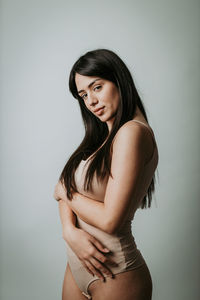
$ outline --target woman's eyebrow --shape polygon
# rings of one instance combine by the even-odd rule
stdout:
[[[98,78],[96,79],[89,84],[88,87],[89,88],[97,81],[102,79],[100,78]],[[84,90],[79,90],[78,93],[82,92]]]

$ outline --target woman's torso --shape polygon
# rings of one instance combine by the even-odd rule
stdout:
[[[143,174],[142,179],[134,196],[132,208],[131,207],[128,213],[125,221],[122,227],[114,234],[109,234],[85,222],[77,216],[77,227],[81,228],[99,240],[106,247],[113,253],[113,259],[118,263],[118,267],[113,267],[113,271],[115,274],[127,270],[136,268],[141,265],[145,263],[143,258],[135,242],[132,232],[131,224],[134,217],[135,212],[137,209],[134,205],[134,201],[138,201],[136,202],[140,204],[146,194],[151,181],[158,163],[158,152],[156,143],[155,138],[153,132],[149,126],[137,120],[132,120],[130,121],[142,123],[141,125],[147,127],[151,132],[154,144],[154,148],[152,156],[149,162],[145,165]],[[105,177],[103,181],[97,181],[96,174],[94,176],[92,183],[92,190],[86,191],[83,189],[84,184],[84,180],[88,165],[90,156],[88,159],[81,161],[75,173],[75,180],[77,187],[78,192],[96,201],[103,202],[105,194],[108,177]],[[69,251],[68,256],[73,255],[72,251],[68,249]]]
[[[157,145],[154,134],[150,126],[138,120],[130,120],[129,122],[135,122],[139,123],[147,128],[151,134],[153,141],[154,146],[152,155],[149,161],[145,165],[143,175],[137,189],[136,194],[134,197],[134,202],[139,203],[138,207],[129,211],[129,213],[127,216],[127,221],[132,221],[135,212],[140,205],[144,197],[147,193],[150,184],[158,163],[158,152]],[[81,160],[81,161],[75,173],[75,180],[77,187],[78,192],[93,199],[97,201],[104,202],[104,198],[107,184],[108,180],[108,175],[102,181],[98,181],[96,177],[96,172],[92,181],[92,190],[85,191],[83,187],[84,185],[84,181],[88,165],[89,165],[90,159],[93,155],[93,154],[85,160]]]

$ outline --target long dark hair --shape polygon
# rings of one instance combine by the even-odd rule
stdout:
[[[59,178],[60,181],[64,183],[67,191],[67,196],[70,201],[73,196],[73,192],[77,192],[77,188],[74,175],[77,168],[82,159],[86,159],[98,149],[90,163],[87,169],[84,184],[84,189],[87,191],[92,188],[92,180],[96,171],[97,180],[102,180],[108,175],[112,176],[110,169],[111,161],[112,142],[115,135],[121,126],[128,121],[133,119],[136,110],[136,106],[138,106],[148,123],[148,119],[145,110],[136,88],[130,72],[125,64],[117,54],[110,50],[106,49],[99,49],[90,51],[83,55],[74,63],[69,76],[69,88],[74,98],[78,100],[85,129],[85,136],[79,146],[68,160]],[[76,73],[87,76],[96,76],[113,82],[117,87],[119,92],[120,98],[119,104],[110,134],[106,122],[100,121],[86,106],[83,100],[78,93],[75,81],[75,75]],[[149,208],[151,206],[152,194],[155,188],[154,184],[155,178],[155,174],[154,174],[150,185],[148,191],[143,200],[140,207],[145,209],[147,206],[147,199]]]

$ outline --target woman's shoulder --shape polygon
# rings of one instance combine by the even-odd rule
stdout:
[[[121,126],[115,135],[112,142],[112,152],[120,150],[123,147],[127,147],[134,148],[136,147],[141,150],[145,153],[145,156],[150,157],[150,155],[149,154],[153,152],[154,146],[154,141],[152,141],[152,138],[153,134],[152,130],[148,124],[141,121],[135,120],[129,120]]]
[[[118,130],[113,139],[113,144],[116,143],[116,140],[123,139],[121,138],[125,136],[127,138],[137,135],[139,137],[143,137],[145,132],[147,132],[151,131],[152,134],[152,130],[146,121],[146,123],[142,122],[144,121],[134,120],[130,120],[126,122],[118,129]]]

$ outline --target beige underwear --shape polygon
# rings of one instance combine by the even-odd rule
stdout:
[[[108,234],[98,229],[91,226],[79,219],[79,227],[82,228],[94,236],[106,247],[111,251],[109,254],[103,254],[109,257],[118,264],[116,267],[106,264],[113,274],[117,274],[135,269],[145,264],[145,261],[135,243],[134,238],[130,231],[120,236],[116,236]],[[83,266],[78,258],[67,244],[67,252],[68,262],[74,278],[82,293],[84,295],[89,299],[92,299],[89,290],[89,286],[92,282],[96,280],[101,280],[96,275],[92,276]],[[104,278],[108,275],[103,274]]]

